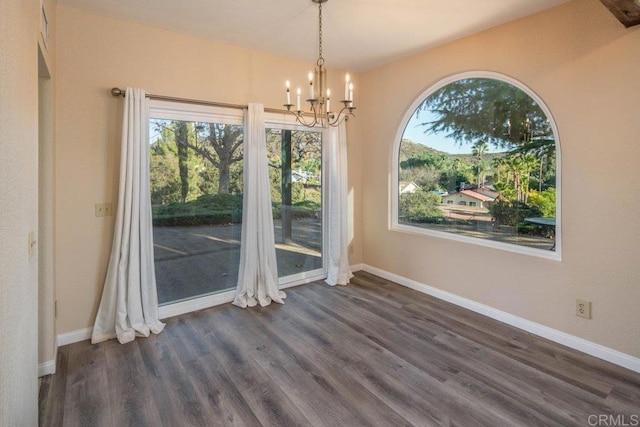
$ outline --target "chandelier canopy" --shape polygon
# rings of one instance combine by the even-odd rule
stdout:
[[[297,89],[295,106],[291,101],[290,82],[286,80],[286,94],[287,102],[284,107],[295,116],[299,123],[308,127],[320,126],[325,128],[331,126],[337,126],[350,116],[354,116],[353,95],[353,84],[348,73],[345,77],[344,98],[333,106],[338,105],[338,111],[332,111],[331,100],[331,91],[327,86],[327,71],[324,65],[322,37],[322,4],[329,0],[310,0],[318,5],[318,41],[319,52],[315,70],[308,73],[309,89],[308,94],[309,112],[301,111],[301,98],[304,92],[299,86]]]

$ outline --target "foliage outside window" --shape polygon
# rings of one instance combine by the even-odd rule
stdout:
[[[428,232],[450,233],[487,242],[496,242],[501,247],[507,244],[525,248],[534,248],[552,253],[556,250],[557,178],[556,138],[553,124],[543,104],[532,94],[504,79],[491,76],[450,79],[428,91],[411,112],[402,134],[398,152],[397,187],[397,224]]]

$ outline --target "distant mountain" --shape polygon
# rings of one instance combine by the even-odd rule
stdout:
[[[416,143],[407,139],[403,139],[400,146],[399,161],[401,162],[410,158],[418,157],[421,154],[431,154],[440,155],[454,159],[458,159],[462,162],[470,165],[474,163],[475,157],[471,154],[451,154],[441,151],[435,149],[422,144]],[[488,152],[483,155],[484,159],[490,161],[498,157],[504,157],[507,153],[501,152],[496,153],[492,152]]]
[[[407,139],[403,139],[400,146],[400,156],[399,160],[402,161],[406,160],[410,158],[417,157],[421,154],[430,154],[449,155],[449,154],[432,148],[418,143],[413,142]]]

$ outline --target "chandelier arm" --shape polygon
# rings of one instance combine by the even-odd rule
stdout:
[[[355,108],[344,106],[338,113],[334,113],[333,115],[333,119],[329,117],[327,121],[330,126],[334,127],[339,125],[343,122],[347,120],[349,115],[350,115],[355,117],[352,111]],[[344,112],[347,111],[347,113]]]
[[[291,112],[295,115],[297,122],[306,127],[313,127],[317,125],[318,123],[318,114],[316,108],[317,103],[312,103],[311,106],[311,112],[313,115],[313,119],[307,122],[304,118],[304,113],[300,111],[293,111]]]
[[[316,122],[316,120],[315,115],[312,121],[308,122],[304,119],[304,115],[300,113],[295,112],[291,112],[295,115],[297,122],[306,127],[311,127],[315,126]]]

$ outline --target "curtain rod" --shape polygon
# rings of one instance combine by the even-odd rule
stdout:
[[[210,101],[189,99],[187,98],[181,98],[147,93],[146,96],[151,99],[166,101],[186,103],[190,104],[212,106],[225,108],[247,110],[249,106],[245,105],[223,103]],[[116,97],[125,96],[125,91],[119,88],[115,87],[110,90],[112,96]],[[289,113],[289,111],[282,109],[264,108],[264,112],[275,113]],[[302,113],[306,115],[310,113]]]

